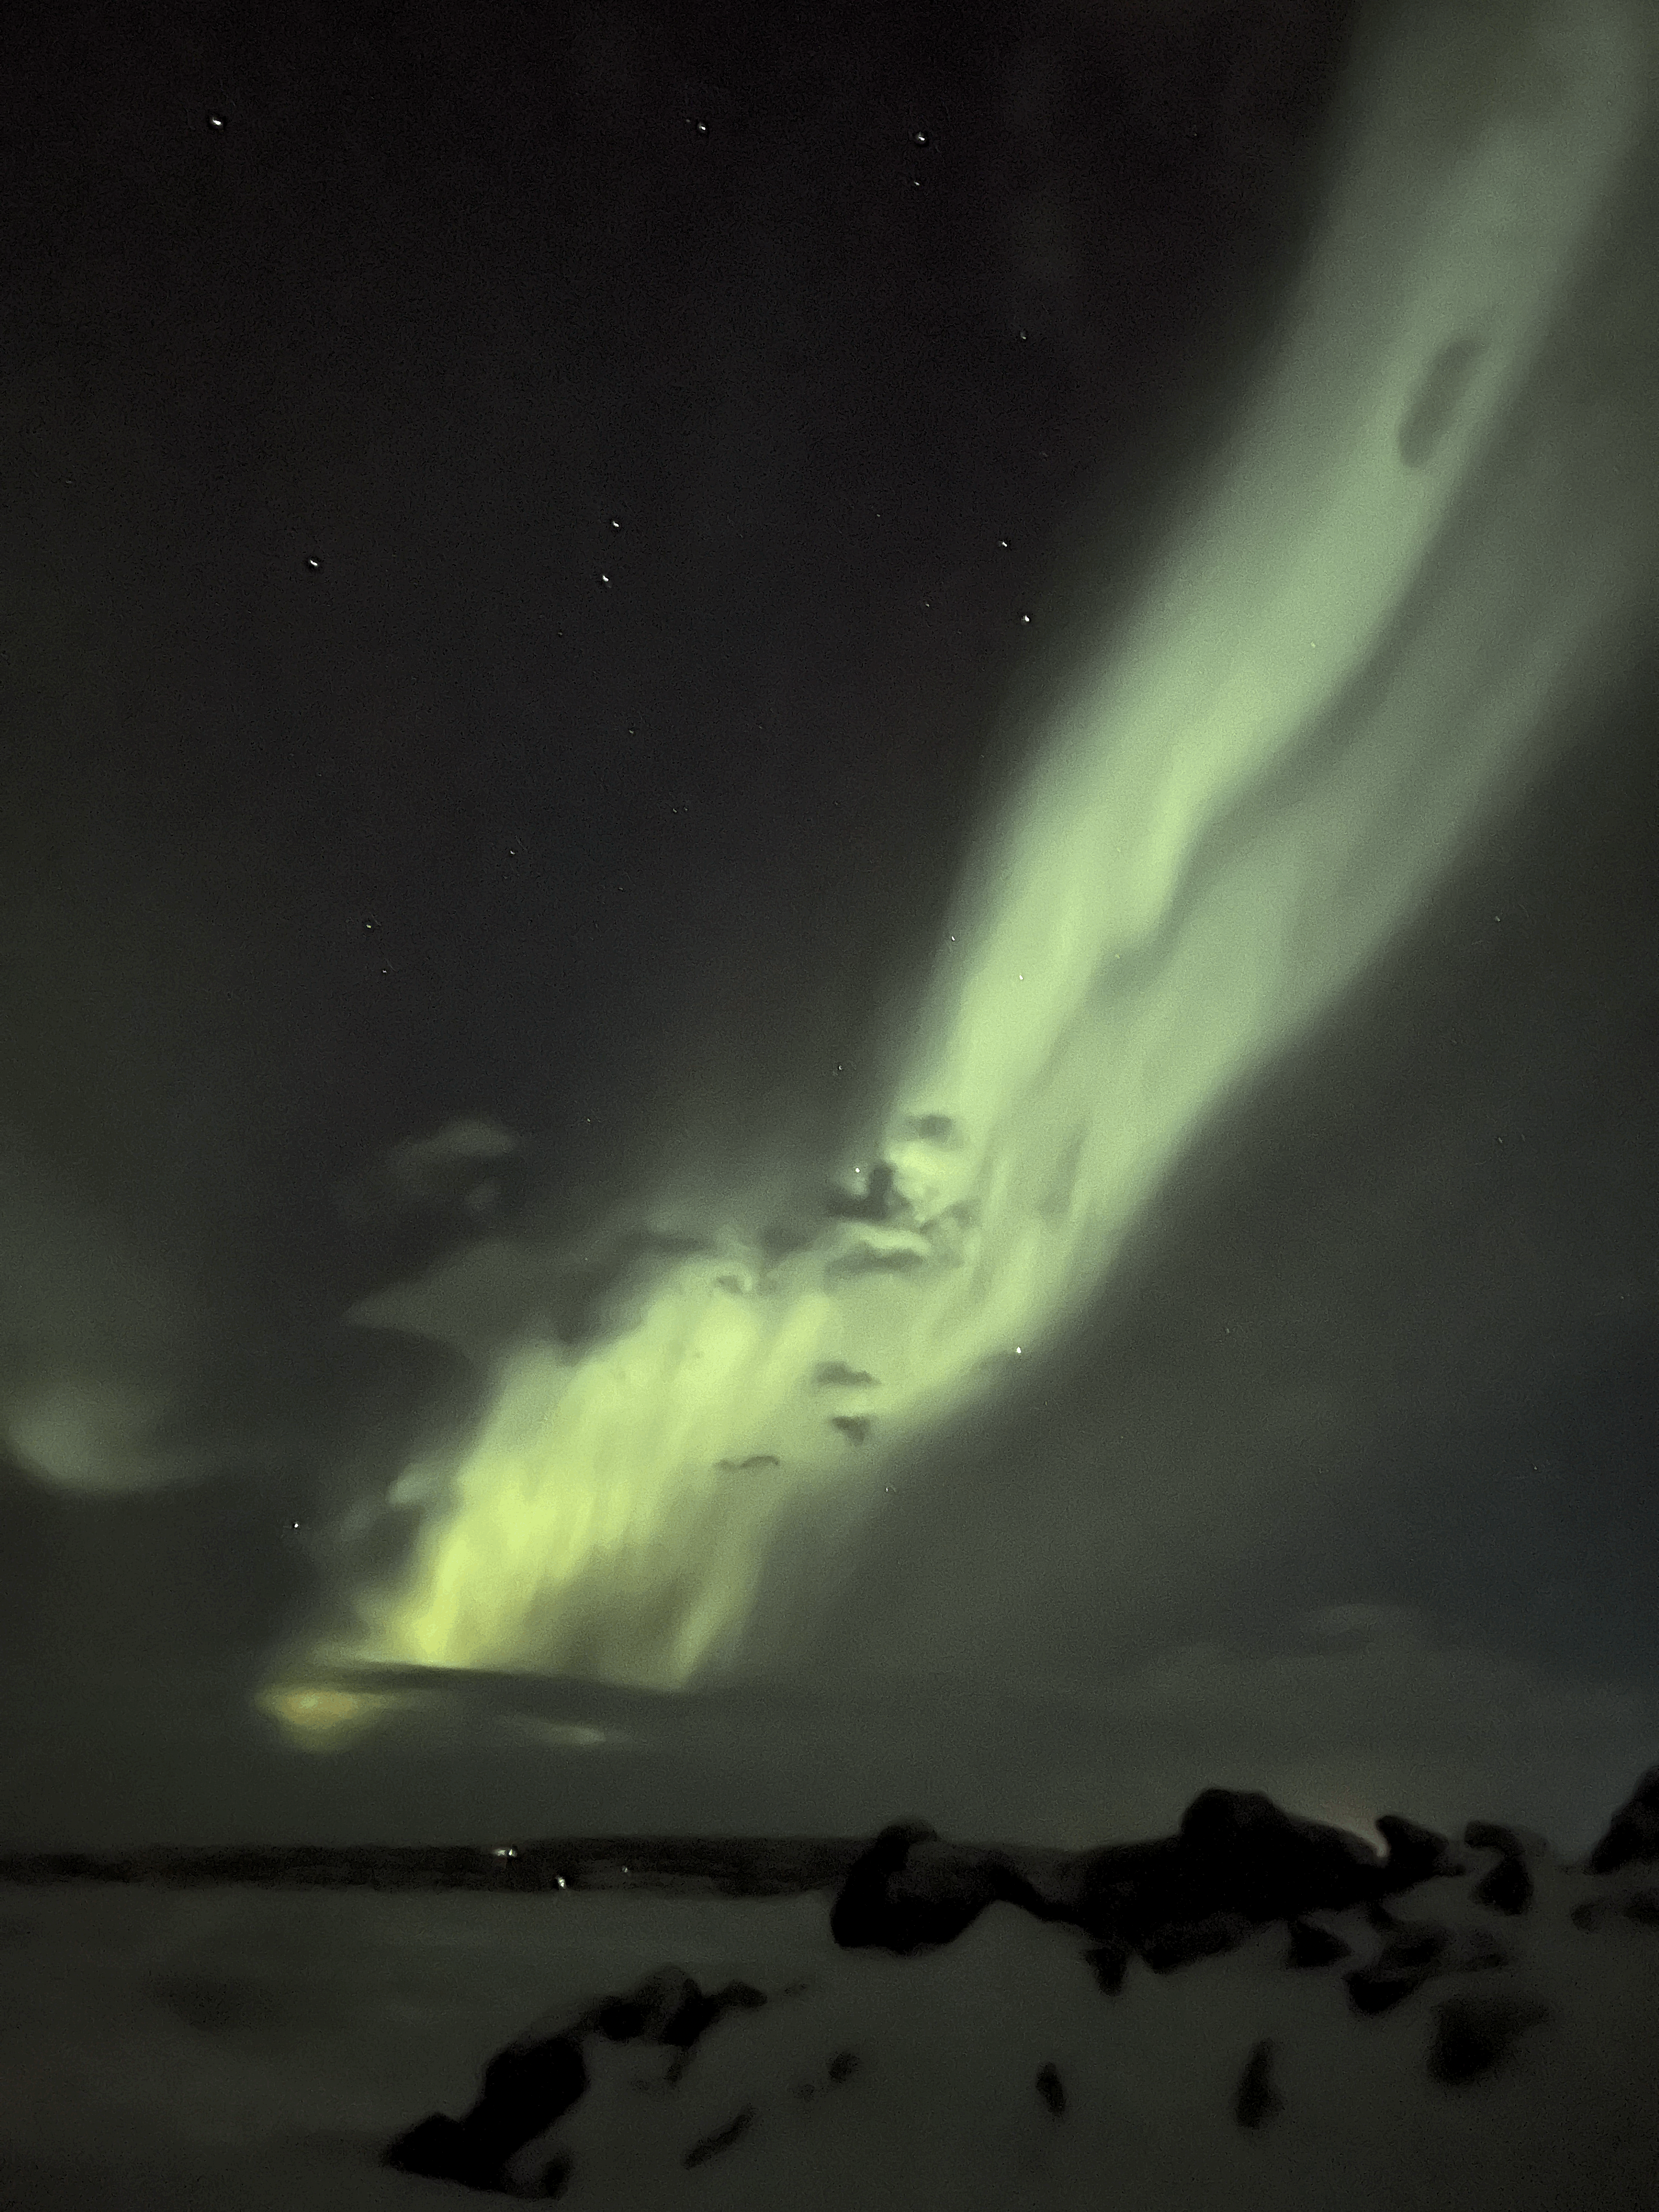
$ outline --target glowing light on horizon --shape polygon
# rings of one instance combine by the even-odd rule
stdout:
[[[779,1255],[764,1243],[767,1194],[668,1182],[641,1200],[641,1217],[696,1242],[644,1284],[609,1340],[580,1350],[531,1340],[499,1346],[487,1410],[463,1449],[407,1477],[433,1498],[404,1576],[356,1599],[355,1628],[319,1644],[315,1662],[531,1668],[668,1690],[713,1675],[738,1656],[771,1552],[793,1516],[877,1504],[908,1448],[1003,1388],[1013,1361],[1058,1345],[1197,1131],[1329,1009],[1399,934],[1490,808],[1522,778],[1563,689],[1633,600],[1646,514],[1596,513],[1574,477],[1582,428],[1535,387],[1540,361],[1593,259],[1641,111],[1645,61],[1629,9],[1609,3],[1502,11],[1480,39],[1472,11],[1426,12],[1371,58],[1322,226],[1273,356],[1126,623],[1073,687],[1004,817],[987,824],[950,919],[919,1032],[894,1057],[890,1111],[855,1149],[854,1196],[810,1246]],[[337,1730],[373,1707],[305,1706],[289,1689],[267,1705],[295,1735]],[[364,1314],[444,1332],[393,1295]],[[482,1275],[453,1274],[458,1302]]]

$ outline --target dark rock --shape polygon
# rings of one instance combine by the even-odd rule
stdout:
[[[1400,1814],[1386,1813],[1379,1816],[1375,1824],[1389,1846],[1386,1869],[1389,1891],[1408,1889],[1431,1879],[1462,1875],[1467,1869],[1454,1852],[1448,1838]]]
[[[734,1980],[717,1992],[703,1993],[694,1984],[672,2016],[663,2024],[655,2039],[684,2051],[689,2050],[728,2009],[759,2009],[768,2002],[764,1993],[747,1983]]]
[[[562,2196],[568,2185],[573,2172],[573,2161],[568,2154],[560,2153],[550,2160],[540,2175],[536,2192],[543,2199],[557,2199]]]
[[[477,2190],[503,2190],[507,2186],[502,2160],[491,2157],[460,2122],[441,2113],[433,2113],[393,2140],[381,2153],[381,2163],[397,2171],[422,2177],[452,2181]]]
[[[488,2145],[501,2164],[521,2146],[548,2130],[579,2100],[589,2084],[580,2042],[568,2033],[511,2045],[490,2060],[484,2071],[480,2098],[461,2124],[480,2146]]]
[[[1490,1909],[1513,1917],[1528,1911],[1534,1898],[1533,1875],[1518,1858],[1506,1857],[1500,1859],[1475,1886],[1472,1893],[1477,1901]]]
[[[689,1976],[678,1973],[659,1976],[630,1994],[603,1999],[582,2025],[588,2026],[610,2042],[621,2043],[641,2039],[678,2013],[688,2003],[696,2002],[696,1986]]]
[[[1041,1892],[1005,1852],[945,1844],[925,1821],[896,1821],[881,1832],[850,1869],[831,1912],[831,1932],[839,1945],[884,1948],[902,1955],[951,1942],[994,1901],[1011,1901],[1045,1920],[1071,1923],[1095,1938],[1101,1948],[1088,1954],[1104,1990],[1121,1986],[1121,1962],[1103,1947],[1127,1945],[1161,1973],[1236,1947],[1267,1922],[1362,1905],[1384,1912],[1382,1898],[1462,1868],[1446,1838],[1399,1815],[1383,1814],[1377,1824],[1390,1846],[1386,1859],[1347,1831],[1285,1814],[1261,1793],[1210,1790],[1193,1800],[1176,1836],[1075,1854]]]
[[[836,2053],[829,2062],[826,2071],[830,2086],[839,2086],[848,2081],[857,2070],[860,2063],[856,2054],[849,2049],[843,2049]],[[817,2085],[811,2081],[797,2084],[794,2094],[803,2101],[810,2100],[817,2093]]]
[[[1528,1862],[1546,1857],[1548,1848],[1542,1838],[1507,1825],[1476,1820],[1466,1825],[1463,1841],[1470,1849],[1496,1851],[1498,1860],[1477,1883],[1472,1893],[1477,1901],[1490,1909],[1513,1917],[1529,1910],[1534,1893],[1534,1883]]]
[[[1626,1864],[1659,1863],[1659,1765],[1648,1769],[1639,1779],[1632,1793],[1615,1814],[1607,1830],[1590,1852],[1587,1863],[1590,1873],[1601,1875],[1617,1871]]]
[[[1181,1847],[1178,1837],[1145,1843],[1110,1845],[1080,1854],[1073,1865],[1070,1887],[1073,1900],[1062,1914],[1091,1935],[1104,1939],[1121,1939],[1135,1945],[1138,1934],[1174,1916],[1170,1908],[1178,1905],[1181,1889]]]
[[[459,2120],[433,2113],[397,2139],[382,2153],[382,2162],[399,2171],[454,2181],[476,2189],[506,2189],[505,2167],[511,2155],[558,2120],[583,2094],[589,2081],[579,2045],[568,2034],[516,2043],[494,2057],[485,2069],[481,2094],[470,2112]]]
[[[717,1992],[705,1993],[682,1968],[669,1964],[624,1993],[603,1997],[557,2034],[526,2033],[495,2055],[484,2069],[480,2096],[460,2121],[434,2113],[399,2137],[382,2154],[383,2162],[402,2171],[457,2181],[476,2189],[508,2191],[507,2161],[551,2127],[576,2103],[589,2084],[580,2040],[592,2033],[614,2043],[641,2042],[668,2045],[677,2053],[668,2070],[669,2086],[678,2082],[700,2037],[729,2008],[754,2009],[768,2002],[763,1991],[735,1979]],[[561,2166],[557,2156],[543,2175]],[[569,2176],[566,2160],[560,2190]]]
[[[1237,1948],[1254,1933],[1254,1923],[1245,1916],[1233,1911],[1207,1915],[1200,1919],[1175,1923],[1153,1930],[1144,1938],[1139,1947],[1142,1958],[1153,1971],[1164,1975],[1202,1958],[1221,1954]]]
[[[1371,2017],[1391,2009],[1412,1996],[1430,1977],[1426,1971],[1413,1972],[1388,1972],[1374,1966],[1355,1970],[1343,1978],[1354,2010]]]
[[[1064,2117],[1066,2106],[1066,2092],[1056,2066],[1048,2061],[1037,2072],[1035,2085],[1038,2094],[1052,2115],[1058,2118]]]
[[[1523,1862],[1540,1858],[1548,1853],[1545,1839],[1527,1830],[1508,1825],[1474,1820],[1466,1825],[1463,1841],[1469,1849],[1493,1850],[1504,1857]]]
[[[1441,1923],[1419,1923],[1402,1925],[1389,1941],[1380,1956],[1379,1962],[1397,1970],[1431,1969],[1443,1960],[1455,1939],[1451,1929]]]
[[[1449,1871],[1462,1871],[1444,1838],[1397,1815],[1383,1814],[1377,1823],[1391,1846],[1386,1860],[1346,1831],[1286,1814],[1259,1792],[1206,1791],[1188,1808],[1177,1836],[1149,1844],[1114,1847],[1083,1856],[1073,1884],[1076,1902],[1064,1915],[1097,1934],[1115,1933],[1161,1969],[1237,1945],[1267,1922],[1364,1905],[1392,1925],[1381,1898]]]
[[[1321,1968],[1352,1954],[1352,1946],[1335,1934],[1300,1919],[1289,1923],[1290,1943],[1285,1963],[1291,1970],[1309,1970]]]
[[[1426,2065],[1431,2078],[1443,2086],[1456,2087],[1484,2077],[1501,2063],[1524,2029],[1549,2019],[1550,2007],[1534,1998],[1483,1993],[1459,1995],[1435,2007],[1436,2029]]]
[[[1646,1888],[1636,1892],[1620,1902],[1606,1897],[1584,1900],[1573,1908],[1571,1917],[1577,1928],[1587,1932],[1594,1931],[1614,1917],[1625,1917],[1638,1926],[1659,1928],[1659,1889]]]
[[[840,1948],[893,1947],[886,1939],[896,1931],[887,1893],[889,1880],[901,1868],[915,1844],[937,1838],[937,1831],[924,1821],[911,1820],[892,1823],[880,1832],[848,1870],[830,1912],[831,1937]]]
[[[1286,1814],[1261,1793],[1209,1790],[1193,1801],[1181,1821],[1182,1873],[1185,1885],[1259,1923],[1316,1905],[1340,1911],[1376,1892],[1380,1866],[1376,1854],[1346,1832]]]
[[[579,2035],[592,2031],[616,2043],[635,2041],[670,2045],[683,2052],[689,2051],[705,2032],[729,2009],[755,2009],[768,2002],[764,1993],[746,1982],[732,1981],[717,1992],[703,1992],[695,1980],[678,1966],[665,1966],[647,1977],[629,1992],[600,2000],[574,2022],[569,2033]]]
[[[700,2140],[684,2153],[682,2163],[688,2169],[702,2165],[734,2146],[750,2130],[756,2118],[756,2108],[751,2105],[741,2109],[725,2127]]]
[[[902,1956],[951,1943],[994,1901],[1012,1901],[1042,1917],[1048,1917],[1035,1888],[1009,1861],[997,1852],[944,1843],[927,1823],[914,1820],[894,1823],[881,1832],[849,1871],[830,1913],[832,1939],[842,1948],[881,1948]]]
[[[1097,1985],[1103,1994],[1116,1996],[1122,1988],[1131,1953],[1127,1944],[1114,1940],[1091,1948],[1083,1954],[1093,1974]]]
[[[1500,1945],[1482,1935],[1455,1931],[1437,1923],[1401,1924],[1388,1939],[1375,1960],[1343,1976],[1352,2008],[1371,2016],[1390,2009],[1415,1993],[1428,1979],[1449,1972],[1474,1972],[1502,1967],[1509,1964],[1509,1956]]]
[[[1234,2096],[1234,2118],[1238,2127],[1254,2130],[1284,2111],[1284,2100],[1273,2085],[1272,2075],[1276,2048],[1272,2039],[1263,2039],[1254,2046]]]

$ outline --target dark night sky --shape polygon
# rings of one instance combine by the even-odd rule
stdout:
[[[57,1836],[251,1826],[456,1825],[454,1804],[374,1764],[328,1783],[216,1735],[275,1642],[304,1629],[321,1570],[292,1529],[326,1513],[342,1457],[388,1481],[432,1407],[465,1401],[465,1376],[436,1349],[345,1328],[345,1306],[425,1253],[343,1221],[331,1193],[392,1144],[463,1113],[491,1115],[527,1141],[530,1204],[550,1234],[594,1221],[663,1148],[826,1161],[868,1093],[872,1010],[921,971],[969,830],[1047,683],[1127,598],[1168,483],[1205,445],[1271,328],[1314,211],[1347,14],[1319,0],[1006,0],[1006,5],[161,4],[14,9],[0,40],[0,1136],[6,1145],[0,1352],[17,1372],[82,1326],[168,1367],[214,1470],[139,1496],[76,1495],[0,1462],[1,1662],[16,1720],[0,1831]],[[977,1656],[1000,1686],[1054,1617],[1073,1624],[1039,1668],[1089,1687],[1173,1651],[1202,1674],[1169,1787],[1271,1705],[1288,1621],[1325,1605],[1379,1607],[1378,1675],[1307,1687],[1310,1771],[1366,1729],[1361,1766],[1436,1815],[1470,1772],[1540,1824],[1588,1832],[1658,1745],[1655,1103],[1659,1053],[1653,669],[1624,670],[1558,767],[1472,849],[1373,979],[1186,1164],[1120,1278],[1063,1396],[923,1472],[843,1577],[876,1660],[966,1667],[952,1597],[994,1553],[1006,1598]],[[884,1808],[691,1761],[556,1813],[513,1780],[540,1826],[850,1826]],[[1057,1522],[1108,1438],[1133,1477],[1116,1565],[1051,1583]],[[187,1705],[214,1747],[184,1792],[155,1747]],[[1164,1811],[1156,1744],[1123,1802]],[[1411,1687],[1424,1624],[1455,1656]],[[1183,1534],[1200,1495],[1225,1533]],[[1046,1475],[993,1479],[1024,1451]]]

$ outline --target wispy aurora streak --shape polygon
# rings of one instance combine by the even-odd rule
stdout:
[[[1604,283],[1620,190],[1644,126],[1650,52],[1633,3],[1543,3],[1409,9],[1364,50],[1345,108],[1342,157],[1279,343],[1151,574],[1138,608],[1075,683],[1005,817],[988,826],[965,872],[920,1027],[895,1060],[890,1112],[857,1157],[870,1204],[775,1262],[763,1251],[763,1198],[687,1186],[660,1190],[646,1216],[707,1244],[664,1269],[624,1332],[580,1353],[543,1340],[502,1346],[486,1414],[444,1477],[401,1580],[359,1596],[354,1632],[326,1640],[266,1704],[299,1734],[325,1742],[374,1705],[319,1686],[331,1664],[526,1668],[662,1690],[713,1677],[738,1656],[768,1553],[791,1516],[881,1493],[914,1443],[1003,1386],[1010,1361],[1058,1341],[1200,1127],[1332,1006],[1407,923],[1489,808],[1529,769],[1551,712],[1629,617],[1647,541],[1644,501],[1605,497],[1612,428],[1565,400],[1557,358],[1586,285]]]

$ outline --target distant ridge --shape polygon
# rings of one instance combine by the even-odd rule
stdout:
[[[118,1852],[0,1851],[0,1883],[40,1886],[79,1881],[185,1887],[219,1885],[419,1891],[441,1889],[516,1893],[623,1888],[746,1898],[836,1892],[872,1847],[868,1838],[609,1836],[502,1841],[495,1844],[154,1846]],[[1162,1858],[1180,1841],[1172,1838],[1080,1851],[1006,1844],[949,1845],[958,1857],[995,1856],[1044,1898],[1054,1899],[1092,1867]],[[1586,1858],[1567,1863],[1565,1870],[1601,1876],[1633,1864],[1659,1863],[1659,1765],[1647,1769]],[[1287,1816],[1257,1794],[1211,1790],[1200,1795],[1183,1818],[1182,1834],[1212,1802],[1237,1802],[1259,1826],[1263,1814],[1285,1832],[1336,1841],[1370,1859],[1376,1855],[1344,1832]],[[1516,1861],[1549,1850],[1545,1838],[1478,1820],[1464,1832],[1469,1848],[1495,1848]],[[1395,1851],[1393,1831],[1435,1842],[1430,1832],[1389,1813],[1378,1817]],[[884,1831],[878,1844],[904,1829],[902,1822]]]
[[[234,1884],[283,1887],[367,1888],[386,1891],[447,1889],[514,1893],[629,1887],[748,1897],[796,1894],[836,1888],[866,1846],[867,1838],[605,1837],[547,1839],[479,1845],[155,1846],[109,1853],[69,1850],[0,1853],[0,1881],[35,1886],[77,1881],[186,1887]]]

